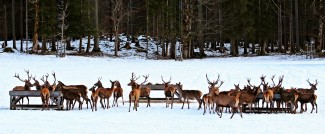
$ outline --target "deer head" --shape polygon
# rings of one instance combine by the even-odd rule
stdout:
[[[165,88],[168,87],[169,83],[170,84],[172,78],[171,75],[169,81],[165,82],[162,76],[161,77],[164,84]]]
[[[207,81],[209,85],[208,89],[209,88],[210,91],[212,87],[213,89],[218,83],[220,79],[220,74],[218,74],[218,77],[216,81],[211,82],[208,77],[206,73],[206,75]],[[221,83],[220,87],[222,85]]]
[[[55,72],[52,72],[53,78],[54,76],[54,81],[52,85],[54,85],[52,86],[56,85],[56,79]]]
[[[99,77],[98,80],[99,81],[95,83],[94,86],[97,86],[99,88],[103,88],[103,86],[101,82],[102,77]]]
[[[317,79],[316,78],[315,84],[310,83],[309,80],[309,78],[307,81],[311,87],[310,89],[313,90],[317,90],[317,87],[316,87],[318,83]]]
[[[19,80],[25,83],[25,85],[24,85],[26,89],[31,89],[29,88],[33,86],[30,81],[32,79],[32,75],[29,75],[29,70],[25,70],[25,71],[27,74],[28,78],[24,80],[23,80],[18,76],[20,75],[15,73],[14,77],[18,78]]]
[[[131,86],[135,84],[136,82],[136,80],[138,80],[140,76],[136,77],[132,71],[132,77],[131,75],[130,83],[126,84],[129,86]]]

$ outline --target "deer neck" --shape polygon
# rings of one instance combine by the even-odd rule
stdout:
[[[27,84],[25,84],[24,89],[27,90],[31,90],[31,87]]]

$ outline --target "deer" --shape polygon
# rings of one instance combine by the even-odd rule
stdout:
[[[83,109],[82,108],[82,103],[80,99],[82,95],[81,94],[78,90],[78,88],[73,86],[63,86],[60,84],[58,84],[58,88],[59,87],[61,92],[63,95],[63,101],[65,98],[66,102],[66,110],[74,109],[72,108],[74,107],[70,105],[73,105],[73,100],[78,101],[79,105],[79,110]]]
[[[270,107],[273,109],[270,111],[274,111],[274,94],[278,92],[278,91],[281,87],[283,80],[284,76],[280,76],[279,79],[279,81],[277,85],[275,83],[273,79],[274,79],[275,75],[274,74],[271,78],[272,81],[274,85],[275,86],[271,88],[269,87],[263,94],[264,101],[268,104],[265,105],[267,105],[266,107],[268,108],[268,105],[270,102]],[[277,106],[279,109],[280,100],[276,100],[277,102]],[[262,109],[264,104],[264,102],[262,105]]]
[[[258,94],[262,92],[260,86],[259,84],[259,86],[255,86],[254,84],[254,86],[250,83],[250,79],[248,79],[248,84],[249,82],[250,87],[253,87],[253,89],[249,89],[240,91],[241,93],[239,100],[240,100],[240,105],[246,104],[250,104],[250,105],[254,104],[256,102],[256,98]],[[251,108],[253,107],[251,106],[250,106],[249,110],[251,111],[249,112],[252,112]],[[254,108],[255,110],[255,107]]]
[[[90,89],[92,92],[91,96],[92,106],[92,111],[95,111],[93,110],[97,111],[97,107],[98,97],[99,90],[94,89],[97,87],[95,86],[94,86]]]
[[[96,90],[98,90],[98,95],[100,99],[100,103],[101,103],[103,109],[108,108],[106,109],[110,108],[109,103],[109,99],[112,95],[115,84],[116,81],[111,81],[110,79],[111,84],[111,88],[104,88],[101,82],[101,78],[102,77],[98,78],[98,82],[93,85],[98,87],[97,88]],[[107,99],[107,105],[105,104],[104,106],[103,99]]]
[[[118,104],[117,101],[120,96],[122,98],[122,102],[124,106],[123,91],[123,90],[119,81],[117,79],[115,83],[116,86],[113,91],[113,103],[112,107],[116,106],[114,105],[116,104],[118,108]]]
[[[130,80],[130,84],[129,82],[128,86],[131,86],[132,89],[129,94],[129,112],[130,112],[132,100],[133,100],[134,105],[132,109],[137,111],[138,103],[139,103],[139,99],[141,95],[141,85],[142,85],[146,82],[147,82],[148,75],[143,78],[145,78],[144,82],[140,83],[142,84],[137,84],[136,81],[140,76],[137,78],[135,76],[133,72]],[[147,106],[148,108],[148,103]]]
[[[189,109],[190,109],[189,104],[189,100],[197,100],[197,101],[199,104],[198,110],[201,109],[201,105],[202,101],[201,99],[202,93],[200,90],[183,90],[181,84],[181,82],[177,83],[176,82],[176,86],[178,86],[181,92],[180,93],[180,94],[183,99],[183,104],[181,109],[185,108],[184,107],[185,100],[186,102],[187,100],[188,108]]]
[[[44,80],[44,74],[41,78],[41,80],[45,83],[41,86],[48,88],[50,90],[48,91],[53,91],[55,90],[57,85],[56,84],[56,79],[55,72],[52,72],[53,78],[54,76],[54,80],[53,84],[50,84],[48,80],[49,74],[47,74],[46,73],[45,78]],[[55,101],[56,103],[58,99],[56,96],[55,98],[53,97],[49,98],[52,100],[52,105]],[[33,83],[36,85],[38,84],[35,84],[36,83],[35,78],[34,78],[35,83]]]
[[[45,108],[46,106],[49,111],[49,104],[50,92],[48,88],[47,87],[43,87],[41,90],[41,94],[42,106],[42,111],[44,110],[44,106]]]
[[[85,99],[87,106],[87,110],[88,108],[88,103],[89,101],[91,108],[92,106],[91,102],[87,95],[88,91],[86,86],[84,85],[66,85],[60,81],[59,80],[55,90],[61,91],[62,93],[62,87],[65,86],[63,87],[68,87],[72,89],[75,89],[77,93],[78,92],[80,94],[83,99],[84,101]]]
[[[240,115],[242,119],[242,110],[240,106],[240,99],[241,93],[239,92],[237,92],[235,96],[231,96],[224,94],[220,94],[215,96],[214,95],[212,99],[215,104],[216,102],[216,110],[218,115],[219,115],[219,119],[220,118],[222,118],[222,112],[219,114],[219,110],[217,110],[218,109],[220,108],[218,107],[230,107],[232,110],[231,109],[232,113],[232,114],[230,118],[231,120],[234,114],[237,110],[238,108],[240,111]]]
[[[150,95],[151,89],[148,87],[142,87],[147,80],[149,76],[150,75],[143,75],[143,76],[145,79],[145,81],[141,84],[140,89],[140,98],[147,98],[147,107],[151,107],[150,104]],[[132,74],[132,78],[130,79],[130,83],[126,84],[129,86],[132,86],[133,84],[134,87],[131,88],[133,89],[135,87],[134,83],[135,84],[136,84],[136,80],[140,78],[140,76],[137,78],[135,77],[133,73]],[[150,84],[149,82],[147,85]]]
[[[20,75],[15,73],[14,77],[18,78],[19,80],[25,83],[24,86],[16,86],[11,90],[16,91],[30,91],[32,86],[33,86],[30,81],[31,81],[32,75],[29,75],[29,70],[25,70],[25,73],[26,71],[28,77],[26,78],[28,79],[23,80],[18,76]],[[28,101],[28,106],[29,104],[29,99],[27,95],[26,97]],[[23,103],[23,99],[24,97],[20,97],[19,99],[21,98],[22,100],[22,105]]]
[[[281,101],[285,103],[285,105],[283,108],[282,106],[282,111],[285,111],[286,114],[287,110],[283,110],[284,107],[287,108],[288,104],[290,104],[291,108],[290,112],[293,114],[294,113],[296,113],[296,111],[292,109],[297,109],[292,107],[294,107],[299,96],[299,94],[296,88],[287,89],[281,88],[280,87],[279,91],[281,99]]]
[[[170,85],[170,84],[172,77],[170,77],[169,81],[166,82],[164,81],[162,76],[161,76],[164,86],[164,92],[166,100],[166,108],[169,107],[168,101],[170,97],[171,99],[171,110],[173,107],[174,97],[175,91],[176,93],[176,88],[172,85]]]
[[[307,81],[310,86],[309,90],[308,88],[299,88],[296,90],[300,93],[304,94],[308,93],[309,94],[313,94],[316,92],[314,91],[318,89],[317,88],[318,82],[316,78],[315,84],[311,83],[308,78]],[[306,107],[304,110],[305,111],[307,111],[307,107],[307,103],[305,103],[305,107]]]
[[[206,73],[206,75],[207,81],[209,85],[208,90],[209,88],[209,93],[203,95],[202,100],[204,105],[204,109],[203,116],[206,112],[206,109],[209,108],[209,111],[211,115],[211,110],[210,108],[214,108],[214,103],[212,102],[212,98],[220,93],[219,89],[222,85],[224,82],[225,81],[221,81],[220,85],[218,87],[217,85],[220,79],[220,75],[218,73],[218,77],[216,81],[211,82],[208,77]],[[215,113],[214,109],[213,111],[213,113]],[[212,107],[211,105],[212,103]]]

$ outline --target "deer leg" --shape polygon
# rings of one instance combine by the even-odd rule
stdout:
[[[171,101],[171,110],[173,108],[174,96],[174,94],[172,94]]]
[[[124,101],[123,96],[122,94],[122,103],[124,106]]]
[[[232,114],[230,118],[231,120],[232,118],[233,117],[235,112],[235,108],[231,108],[232,112]],[[230,109],[230,108],[229,107],[229,109]]]
[[[103,102],[103,100],[104,99],[100,98],[100,102],[103,109],[105,109]]]
[[[130,113],[130,109],[132,100],[131,95],[129,95],[129,111]]]
[[[164,97],[166,98],[166,109],[168,106],[168,97]]]
[[[311,114],[313,112],[314,108],[314,104],[315,103],[311,102],[312,107]]]
[[[189,106],[189,99],[187,98],[188,109],[190,109]]]
[[[186,101],[186,98],[184,98],[182,108],[180,109],[183,109],[185,101]]]
[[[107,109],[110,108],[109,103],[109,96],[107,99]]]

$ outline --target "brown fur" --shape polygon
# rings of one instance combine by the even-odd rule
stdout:
[[[97,110],[97,105],[98,99],[99,95],[98,97],[99,90],[96,90],[95,87],[96,86],[94,86],[91,91],[92,91],[91,98],[92,103],[93,107],[92,105],[92,111],[94,111],[94,108],[96,112]]]
[[[214,97],[213,98],[213,102],[216,103],[216,108],[217,113],[221,119],[222,115],[222,111],[220,115],[219,113],[219,110],[217,110],[219,107],[230,107],[232,110],[231,109],[232,113],[232,114],[230,118],[230,119],[232,118],[235,112],[238,108],[240,110],[240,114],[242,118],[242,112],[241,108],[239,104],[240,100],[240,98],[239,98],[241,94],[239,91],[235,96],[231,96],[223,94],[220,94]]]
[[[97,86],[97,89],[95,90],[98,90],[98,95],[100,99],[100,103],[101,103],[103,109],[108,108],[106,109],[110,108],[109,103],[109,99],[112,95],[115,83],[115,81],[110,81],[111,83],[111,88],[105,88],[103,87],[101,82],[100,81],[99,79],[98,82],[93,85]],[[103,103],[103,99],[107,99],[107,103],[106,101],[107,104],[104,105]]]
[[[113,105],[111,106],[115,106],[115,104],[116,104],[118,108],[118,102],[117,101],[120,96],[122,99],[122,103],[124,106],[123,91],[123,90],[121,86],[119,81],[116,81],[115,86],[116,84],[116,86],[113,91]]]
[[[42,110],[44,110],[44,106],[45,108],[46,106],[49,111],[49,103],[50,93],[49,89],[45,87],[46,88],[42,88],[41,90],[41,94],[42,106]]]
[[[183,103],[182,108],[183,109],[185,101],[187,101],[188,107],[189,110],[189,100],[197,100],[197,101],[199,104],[198,110],[201,109],[201,101],[202,103],[201,99],[202,93],[200,90],[184,90],[181,88],[181,84],[180,83],[176,83],[178,84],[176,85],[180,87],[181,92],[180,92],[183,99]]]
[[[132,91],[130,91],[129,96],[129,111],[130,113],[130,109],[132,101],[133,99],[134,107],[133,105],[133,110],[136,110],[137,112],[137,109],[139,101],[140,94],[141,90],[140,89],[140,85],[138,85],[135,83],[134,83],[135,85],[131,86],[135,88],[132,88]]]

